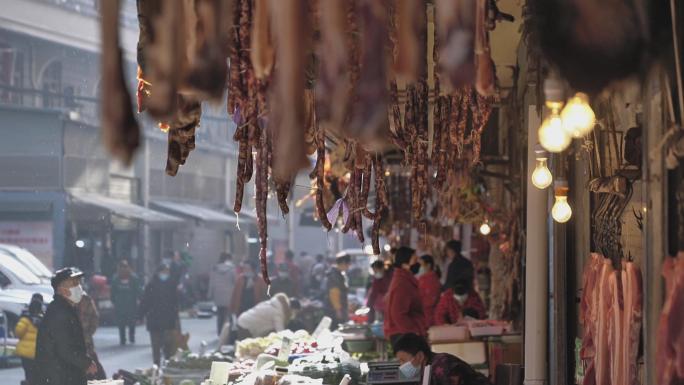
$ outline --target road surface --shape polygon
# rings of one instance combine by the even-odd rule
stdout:
[[[121,369],[132,371],[138,368],[146,368],[152,366],[152,354],[150,344],[149,335],[144,326],[138,326],[136,336],[136,345],[119,346],[118,328],[114,327],[100,327],[95,334],[95,346],[101,362],[108,376]],[[197,353],[201,341],[207,341],[210,347],[215,345],[217,341],[215,319],[181,319],[183,332],[190,332],[189,348]],[[0,385],[19,385],[24,377],[23,369],[19,367],[0,369]]]

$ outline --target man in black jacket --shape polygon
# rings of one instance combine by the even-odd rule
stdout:
[[[445,287],[452,287],[457,282],[465,282],[467,286],[467,290],[471,290],[473,288],[474,280],[474,268],[472,262],[464,257],[461,253],[461,241],[452,240],[446,243],[446,253],[447,259],[451,261],[448,267]]]
[[[347,278],[345,273],[349,268],[351,264],[351,257],[346,254],[340,254],[336,256],[335,265],[327,272],[325,285],[326,289],[325,305],[326,315],[332,319],[332,326],[335,327],[340,324],[345,323],[348,319],[348,292],[349,288]]]
[[[56,272],[50,281],[55,292],[54,300],[49,305],[38,331],[36,350],[36,366],[38,370],[39,385],[87,385],[86,374],[97,374],[97,367],[92,359],[88,356],[81,323],[79,319],[77,306],[83,295],[83,291],[80,280],[84,273],[75,268],[65,268]]]
[[[150,334],[154,363],[160,365],[162,349],[166,359],[168,359],[175,353],[176,347],[175,335],[180,328],[177,284],[171,275],[171,270],[168,265],[162,264],[158,269],[156,274],[146,286],[144,292],[142,300],[139,307],[140,311],[140,317],[145,316],[147,321],[147,328]]]

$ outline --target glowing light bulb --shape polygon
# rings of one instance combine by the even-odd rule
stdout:
[[[590,133],[594,127],[595,123],[595,114],[588,102],[588,96],[583,93],[577,93],[574,97],[570,98],[561,113],[561,117],[563,124],[563,128],[567,133],[569,135],[575,138],[583,137]]]
[[[568,188],[564,186],[561,182],[555,192],[555,202],[552,208],[551,214],[554,220],[559,223],[565,223],[571,219],[572,213],[572,209],[567,200]]]
[[[531,178],[532,184],[539,189],[544,189],[551,185],[553,178],[551,173],[547,166],[547,158],[537,158],[537,163],[536,167],[533,172]]]
[[[570,144],[572,139],[563,128],[563,123],[561,118],[555,109],[543,122],[539,129],[539,139],[543,148],[550,152],[559,153],[566,149]]]
[[[486,235],[490,234],[491,230],[491,226],[489,225],[487,221],[486,221],[480,226],[479,230],[481,234],[486,236]]]

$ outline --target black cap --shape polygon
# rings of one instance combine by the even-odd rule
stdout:
[[[79,278],[83,276],[83,272],[78,269],[74,267],[69,267],[58,270],[55,273],[51,279],[51,286],[56,290],[59,285],[66,280],[73,278]]]

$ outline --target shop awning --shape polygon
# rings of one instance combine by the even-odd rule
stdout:
[[[153,225],[163,226],[164,225],[179,225],[185,222],[183,219],[138,205],[97,194],[85,193],[71,193],[72,203],[76,205],[90,206],[106,210],[112,214],[118,216],[128,219],[140,221]]]
[[[156,200],[150,203],[157,208],[187,217],[210,224],[237,224],[237,218],[233,215],[214,209],[202,206],[184,203]]]

